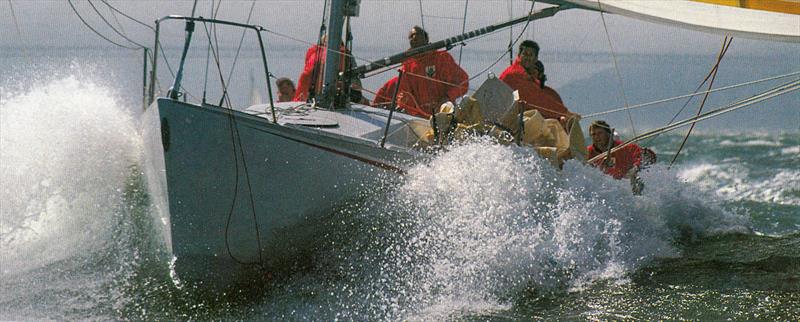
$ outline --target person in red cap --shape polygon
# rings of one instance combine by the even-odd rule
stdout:
[[[613,132],[608,123],[601,120],[596,120],[589,127],[589,132],[593,143],[587,147],[587,160],[599,155],[606,155],[596,160],[593,165],[599,168],[605,173],[617,179],[628,178],[635,178],[638,171],[642,164],[643,151],[641,147],[632,143],[608,155],[607,151],[617,146],[622,144],[622,141],[613,139]]]
[[[465,94],[468,89],[468,75],[455,61],[447,51],[439,50],[413,56],[404,62],[401,69],[404,73],[400,85],[398,100],[400,106],[406,113],[422,117],[428,117],[437,112],[442,103],[449,101],[454,102],[459,97]],[[427,32],[419,26],[414,26],[408,36],[411,49],[428,44],[429,40]]]
[[[524,102],[526,110],[537,109],[544,118],[558,119],[564,124],[569,117],[573,115],[562,102],[560,97],[553,89],[543,85],[544,75],[543,71],[544,67],[538,60],[539,47],[537,43],[527,39],[520,44],[517,57],[512,64],[501,74],[499,78],[513,89],[519,91],[520,96],[520,100]]]

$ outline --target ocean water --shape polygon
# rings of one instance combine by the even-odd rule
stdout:
[[[666,167],[682,138],[682,133],[665,134],[643,144],[658,152],[659,163],[642,174],[646,187],[642,196],[631,196],[629,183],[612,179],[580,163],[568,162],[561,173],[526,149],[503,147],[482,140],[458,146],[411,170],[401,181],[389,183],[327,214],[324,231],[307,263],[261,284],[224,293],[209,293],[176,284],[170,273],[170,257],[156,196],[148,190],[143,168],[147,165],[139,125],[141,114],[141,53],[88,48],[41,48],[25,54],[15,50],[2,51],[0,66],[11,66],[0,82],[0,320],[169,320],[182,319],[311,320],[715,320],[794,320],[800,317],[800,112],[800,95],[795,93],[699,127],[672,168]],[[551,81],[573,110],[586,114],[620,106],[609,56],[552,54],[543,56]],[[632,104],[688,93],[700,83],[715,57],[663,55],[624,58],[628,98]],[[718,83],[724,85],[791,72],[798,67],[768,55],[745,69],[723,68]],[[666,123],[685,100],[663,107],[635,112],[634,119],[639,131]],[[275,75],[296,75],[303,48],[271,52],[270,65]],[[231,94],[237,107],[250,99],[249,74],[246,69],[231,80]],[[465,68],[472,73],[492,62],[497,53],[465,53]],[[758,87],[713,97],[711,107],[751,95]],[[202,96],[202,78],[186,77],[192,100]],[[630,137],[625,113],[607,118]],[[246,67],[259,62],[254,52],[248,50],[238,64]],[[364,81],[367,88],[377,88],[388,74]],[[163,68],[159,77],[164,90],[170,75]],[[209,100],[219,100],[219,89],[209,87]],[[668,73],[677,63],[686,67],[679,73]],[[189,62],[205,62],[205,55],[197,54]],[[683,115],[695,112],[696,100]],[[499,74],[505,63],[492,69]]]

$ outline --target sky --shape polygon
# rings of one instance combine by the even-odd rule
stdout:
[[[724,36],[675,28],[614,15],[605,15],[605,26],[598,13],[572,9],[559,12],[556,16],[532,23],[528,28],[525,36],[539,42],[545,50],[553,52],[609,52],[609,38],[616,53],[656,53],[708,54],[717,50]],[[466,31],[524,15],[530,8],[531,2],[523,0],[452,1],[440,0],[362,0],[360,16],[352,20],[356,48],[381,48],[399,52],[407,47],[407,33],[411,26],[424,24],[434,41],[458,34],[462,28],[465,5],[467,6]],[[87,1],[73,0],[77,15],[66,1],[24,0],[8,0],[0,3],[0,46],[7,48],[113,46],[90,31],[81,21],[78,14],[97,30],[118,43],[130,44],[108,27]],[[253,1],[223,1],[217,18],[245,22],[253,4],[251,22],[295,39],[273,35],[266,37],[270,46],[307,46],[304,42],[314,42],[321,21],[324,1],[318,0],[257,0]],[[155,19],[169,14],[190,15],[195,1],[168,1],[94,0],[90,1],[107,21],[134,41],[150,47],[153,41],[152,31],[110,10],[108,4],[137,19],[153,25]],[[757,54],[764,51],[784,51],[800,58],[800,45],[743,39],[737,42],[737,49],[743,52]],[[484,50],[496,50],[509,44],[509,31],[501,31],[495,35],[467,43],[470,48]],[[182,25],[175,23],[163,26],[164,43],[180,46],[183,38]],[[197,1],[196,15],[210,17],[212,0]],[[516,34],[522,29],[521,25],[512,30]],[[221,37],[235,41],[239,37]],[[537,9],[548,5],[535,4]],[[426,16],[421,17],[421,7]]]
[[[688,93],[702,79],[719,51],[724,36],[673,27],[611,14],[601,15],[595,12],[570,9],[529,25],[521,39],[535,39],[540,45],[548,67],[549,85],[561,90],[560,86],[575,85],[561,92],[567,103],[584,112],[590,112],[588,105],[597,105],[595,97],[605,95],[609,102],[619,95],[621,99],[592,108],[622,107],[620,86],[647,98],[632,99],[631,104]],[[105,36],[121,44],[133,46],[111,29],[102,18],[131,40],[152,48],[153,31],[111,10],[109,4],[130,16],[153,26],[156,19],[169,15],[191,15],[194,1],[72,0],[75,12],[68,1],[22,0],[0,0],[0,52],[7,54],[36,52],[35,48],[117,48],[91,31],[80,18]],[[466,23],[463,28],[468,31],[528,14],[533,2],[525,0],[362,0],[359,16],[352,19],[354,56],[370,61],[408,49],[407,33],[413,25],[425,25],[433,42],[461,33],[466,4]],[[286,63],[282,65],[271,60],[270,70],[277,75],[293,77],[300,72],[303,52],[317,37],[324,4],[323,0],[268,0],[244,1],[222,0],[217,19],[245,22],[253,9],[250,23],[264,26],[270,32],[264,33],[268,53],[283,52],[292,57],[269,57]],[[723,68],[738,68],[736,72],[722,71],[722,76],[743,75],[743,79],[721,79],[719,84],[728,85],[800,70],[800,44],[737,38],[725,59],[733,63]],[[518,36],[524,25],[519,25],[467,43],[465,53],[488,58],[477,66],[463,66],[473,74],[503,53],[511,38]],[[782,102],[791,108],[785,110],[773,109],[772,128],[796,127],[798,116],[797,92]],[[184,42],[183,23],[162,23],[161,42],[165,47],[180,48]],[[613,54],[628,56],[622,65],[624,79],[635,84],[618,85],[610,60]],[[220,29],[221,46],[235,49],[240,37],[240,30]],[[212,0],[199,0],[195,15],[211,17]],[[376,89],[391,76],[387,73],[363,80],[368,88]],[[498,73],[508,64],[505,60],[492,71]],[[200,34],[194,44],[198,47],[206,38]],[[650,63],[665,65],[656,69],[644,68]],[[658,55],[689,57],[683,61]],[[667,81],[672,91],[660,88]],[[591,77],[591,85],[580,82]],[[536,3],[535,9],[548,6]],[[647,84],[637,84],[641,80],[649,80]],[[582,66],[575,61],[589,61]],[[569,59],[572,54],[582,59]],[[764,66],[780,66],[772,70]],[[256,48],[252,41],[247,47]],[[198,32],[205,32],[199,24]],[[694,66],[685,66],[690,60]],[[171,50],[177,56],[178,50]]]

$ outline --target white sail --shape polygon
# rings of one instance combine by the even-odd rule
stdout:
[[[740,37],[771,40],[786,42],[800,42],[800,0],[637,0],[543,0],[543,2],[554,4],[570,4],[584,8],[622,15],[642,20],[655,22],[708,32],[720,33]]]

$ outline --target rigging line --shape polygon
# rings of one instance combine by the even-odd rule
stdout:
[[[234,194],[228,216],[225,229],[225,240],[226,248],[230,257],[235,261],[244,265],[254,265],[261,266],[263,263],[263,258],[260,231],[255,210],[254,200],[252,194],[252,188],[249,177],[241,138],[236,120],[233,114],[233,108],[229,97],[223,95],[223,99],[228,108],[227,111],[231,135],[231,141],[233,150],[236,176],[234,190]],[[238,195],[239,165],[239,157],[241,157],[244,173],[248,188],[251,211],[253,217],[258,249],[259,259],[259,263],[248,263],[236,258],[230,250],[230,246],[228,240],[228,234],[230,223],[236,203],[236,199]],[[227,92],[227,87],[221,70],[217,43],[217,47],[213,48],[214,44],[211,44],[218,73],[224,92]],[[204,29],[210,40],[211,35],[205,23],[204,24]],[[215,42],[217,38],[215,34]],[[237,147],[237,140],[238,142],[238,150]]]
[[[424,13],[423,9],[422,0],[419,0],[419,4],[420,14],[422,29],[425,29],[424,17]]]
[[[243,44],[243,41],[247,31],[247,29],[243,29],[242,34],[240,38],[239,44],[236,51],[229,74],[228,79],[230,84],[231,78],[232,80],[232,75],[235,69],[236,64]],[[251,4],[251,7],[247,17],[246,24],[249,24],[256,2],[257,1],[253,0]]]
[[[138,46],[141,48],[147,48],[147,47],[139,43],[132,40],[119,31],[103,16],[92,2],[91,0],[87,0],[87,1],[92,8],[106,25],[112,29],[115,33],[122,37],[129,42]]]
[[[220,59],[221,54],[220,51],[220,47],[218,43],[218,33],[217,35],[218,28],[213,28],[213,41],[216,48],[211,50],[214,50],[215,59],[221,83],[223,87],[222,96],[218,105],[222,106],[223,102],[229,101],[227,97],[227,86],[224,80],[224,76],[222,74]],[[227,107],[232,108],[232,106],[230,105]]]
[[[271,34],[297,42],[307,45],[312,46],[316,45],[319,43],[314,43],[304,40],[298,38],[293,36],[270,30],[265,28],[264,31]],[[349,53],[334,49],[326,48],[325,50],[329,51],[355,59],[358,61],[366,62],[370,62],[370,60],[365,58],[360,57]]]
[[[468,9],[468,6],[469,0],[465,0],[464,10],[464,14],[462,22],[462,29],[461,33],[464,34],[465,32]],[[464,45],[461,45],[459,49],[459,53],[458,66],[459,64],[460,66],[462,57]]]
[[[589,118],[613,113],[623,111],[627,109],[636,109],[646,107],[679,99],[701,95],[706,93],[710,93],[732,89],[764,82],[788,77],[793,76],[800,75],[800,71],[769,77],[766,78],[723,87],[718,88],[711,90],[695,92],[678,96],[654,101],[630,106],[628,107],[622,107],[616,108],[606,111],[583,115],[583,118]]]
[[[513,64],[513,50],[512,46],[513,38],[513,24],[509,29],[509,46],[508,50],[509,58],[509,64]],[[513,19],[513,0],[509,0],[509,4],[508,8],[509,12],[509,20]]]
[[[722,46],[718,55],[716,63],[713,69],[713,74],[709,83],[708,90],[710,90],[713,86],[716,76],[718,72],[720,63],[725,54],[732,43],[733,37],[729,38],[728,36],[725,36]],[[667,168],[671,168],[674,163],[688,140],[688,139],[696,124],[697,123],[692,123],[682,141],[676,152],[670,162]],[[699,116],[710,94],[711,93],[706,93],[701,102],[697,111],[696,116]]]
[[[14,23],[18,35],[22,41],[24,38],[13,8],[12,0],[8,0],[8,3],[10,8],[12,19]],[[26,58],[31,66],[33,66],[33,61],[28,51],[27,46],[23,46],[23,51]]]
[[[602,5],[600,0],[598,0],[598,4],[600,11],[600,16],[603,23],[605,34],[606,34],[610,50],[614,64],[616,74],[619,82],[619,86],[621,94],[623,98],[623,102],[626,107],[630,105],[629,104],[625,92],[624,88],[624,84],[621,73],[619,69],[617,58],[614,49],[607,26],[602,9]],[[636,131],[633,120],[632,115],[628,109],[627,112],[633,134],[636,136]]]
[[[126,46],[115,42],[100,33],[88,24],[78,12],[77,10],[71,2],[73,0],[69,0],[67,1],[70,6],[75,14],[76,14],[83,24],[96,34],[105,40],[117,46],[128,49],[135,50],[139,49],[140,48]]]
[[[506,52],[504,51],[492,64],[487,67],[467,80],[473,80],[481,75],[486,72],[497,64],[505,56]],[[519,34],[513,43],[509,43],[508,50],[512,52],[513,56],[513,48],[523,35],[531,22],[532,21],[528,20]],[[537,1],[533,0],[528,14],[530,16],[534,10],[534,6]],[[513,58],[512,61],[513,64]]]
[[[697,93],[702,87],[717,70],[719,66],[719,61],[717,61],[701,83],[697,87],[694,92]],[[692,98],[689,98],[684,104],[679,111],[675,113],[675,114],[670,120],[667,124],[674,122],[677,118],[684,110],[688,105],[691,102]],[[722,56],[726,53],[729,47],[723,47]]]
[[[198,1],[199,0],[194,0],[193,6],[190,17],[194,17],[195,15],[196,9]]]
[[[204,77],[204,83],[203,92],[202,103],[205,104],[207,96],[208,75],[210,60],[210,52],[211,44],[209,39],[207,46],[206,64],[205,68]],[[214,8],[215,0],[211,0],[211,4],[210,8],[211,10],[210,14],[213,20],[214,18]],[[204,20],[204,28],[207,28]]]
[[[425,17],[442,19],[451,20],[461,20],[464,18],[454,17],[445,16],[433,15],[427,15],[426,13]],[[468,3],[468,0],[467,1]]]
[[[276,36],[294,41],[305,45],[312,46],[317,44],[286,34],[268,29],[264,28],[263,31]],[[347,53],[342,51],[326,48],[326,50],[332,51],[339,54],[349,57],[353,58],[357,61],[366,62],[372,62],[372,60],[355,55],[351,53]],[[467,41],[474,41],[497,33],[502,32],[502,30],[496,30],[473,38]],[[389,66],[383,66],[386,67],[391,67]],[[376,73],[376,75],[381,73]]]
[[[694,91],[696,94],[709,79],[712,75],[716,75],[716,73],[719,67],[720,62],[721,61],[717,60],[714,65],[708,73],[703,80],[697,87]],[[675,121],[678,117],[685,109],[690,103],[694,98],[693,96],[688,99],[666,124],[670,124]],[[723,42],[723,47],[721,53],[724,56],[728,49],[730,45],[729,43],[726,48],[725,42]],[[657,135],[648,141],[648,143],[658,137]],[[709,86],[709,90],[711,89]]]
[[[596,19],[592,25],[584,34],[584,36],[575,48],[581,48],[582,46],[591,34],[590,30],[591,31],[596,29],[595,28],[597,24],[599,21],[599,19]]]
[[[688,118],[682,121],[649,131],[626,141],[624,143],[614,147],[609,151],[612,153],[632,143],[682,127],[692,123],[696,123],[702,121],[743,108],[754,105],[756,103],[782,95],[800,89],[800,78],[763,92],[721,108],[716,109],[702,114],[698,116]],[[605,153],[592,158],[586,162],[591,163],[596,161],[601,158],[605,158]]]
[[[115,13],[109,9],[109,11],[112,17],[121,31],[124,33],[126,33],[126,32],[123,25],[120,21]]]
[[[135,22],[143,26],[148,28],[153,31],[155,31],[153,27],[137,19],[130,16],[116,8],[107,2],[107,0],[99,0],[105,4],[114,11]]]
[[[315,57],[319,58],[322,48],[327,45],[323,43],[323,37],[326,37],[327,31],[327,11],[329,2],[325,0],[323,10],[318,36],[316,42],[314,53]],[[308,89],[308,97],[309,99],[317,95],[317,89],[319,81],[318,81],[322,67],[324,65],[320,59],[317,59],[312,70],[311,79],[310,77],[311,83]],[[309,56],[304,58],[308,60]],[[307,64],[307,61],[303,62]]]

